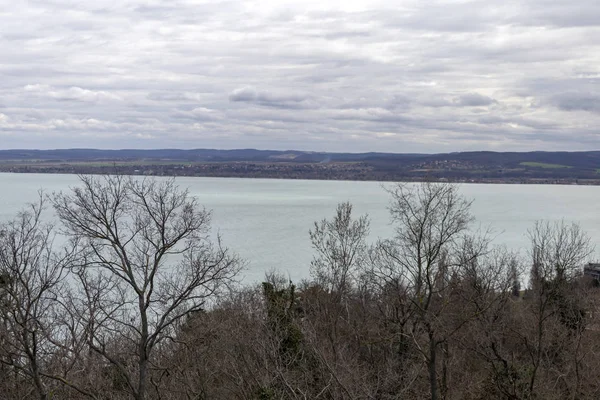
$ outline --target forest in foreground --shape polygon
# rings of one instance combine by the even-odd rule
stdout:
[[[0,227],[0,394],[7,399],[405,399],[594,399],[600,397],[600,315],[596,310],[600,298],[596,280],[581,274],[594,251],[590,238],[575,223],[538,221],[528,230],[529,252],[524,256],[493,244],[489,232],[474,231],[470,200],[462,196],[457,185],[445,183],[396,184],[389,192],[394,236],[368,244],[369,217],[353,215],[351,203],[340,203],[329,219],[315,222],[309,233],[314,253],[309,280],[291,283],[278,271],[269,272],[261,285],[244,284],[237,278],[245,263],[218,238],[210,239],[210,214],[173,180],[136,179],[122,175],[82,176],[79,185],[68,192],[41,196]]]

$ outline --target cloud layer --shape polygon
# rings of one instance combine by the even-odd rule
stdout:
[[[600,148],[600,3],[595,0],[500,0],[321,1],[139,0],[79,2],[64,0],[33,0],[26,2],[8,2],[0,8],[0,78],[0,148],[62,148],[66,147],[135,148],[256,148],[352,151],[434,152],[470,150],[583,150]]]

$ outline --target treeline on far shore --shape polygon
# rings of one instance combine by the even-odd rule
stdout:
[[[390,191],[390,217],[395,229],[393,237],[368,244],[370,218],[353,215],[351,203],[340,203],[330,218],[315,222],[309,234],[314,253],[309,280],[292,283],[276,270],[268,273],[260,285],[241,284],[239,274],[245,263],[219,240],[210,240],[210,214],[173,180],[135,179],[124,175],[82,176],[79,186],[66,193],[41,196],[0,227],[0,397],[10,399],[390,399],[597,399],[600,395],[600,314],[596,311],[600,293],[596,279],[581,273],[594,252],[591,240],[576,224],[537,221],[528,232],[530,250],[526,256],[492,244],[489,232],[474,232],[470,201],[462,196],[457,186],[447,183],[396,184]]]
[[[600,175],[598,169],[575,169],[571,168],[538,166],[534,163],[533,167],[513,167],[468,165],[459,167],[446,165],[446,163],[420,166],[415,165],[377,164],[363,161],[353,162],[326,162],[322,163],[237,161],[233,162],[196,162],[148,161],[140,161],[63,162],[0,162],[0,173],[26,173],[103,175],[110,174],[147,176],[233,178],[334,180],[400,182],[416,182],[429,181],[463,183],[514,184],[600,185]]]

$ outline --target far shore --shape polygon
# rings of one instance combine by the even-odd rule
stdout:
[[[111,163],[104,162],[103,165],[91,165],[87,163],[44,164],[31,165],[0,164],[0,173],[29,174],[69,174],[82,175],[117,174],[141,176],[186,177],[231,178],[258,179],[283,179],[306,180],[339,181],[404,182],[417,182],[428,181],[464,184],[501,184],[550,185],[575,185],[600,186],[600,179],[552,178],[513,177],[507,178],[463,177],[451,177],[439,176],[447,171],[432,171],[432,174],[414,175],[408,176],[392,172],[384,174],[377,174],[371,171],[358,170],[347,165],[341,168],[334,163],[328,164],[317,164],[319,168],[302,168],[303,166],[315,164],[301,164],[288,168],[281,168],[285,164],[280,163],[274,168],[270,165],[239,163],[208,163],[194,164],[193,168],[188,164],[173,163],[152,165],[148,164],[140,165],[132,163]],[[250,171],[240,171],[240,164],[253,166]]]

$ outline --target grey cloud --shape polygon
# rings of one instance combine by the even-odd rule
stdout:
[[[430,97],[421,101],[420,104],[427,107],[446,107],[453,106],[456,104],[451,101],[443,97]]]
[[[587,76],[583,76],[577,71],[573,76],[547,77],[533,77],[518,81],[518,85],[514,93],[519,96],[526,97],[534,97],[546,99],[550,99],[566,95],[568,96],[579,93],[588,93],[600,90],[600,80],[589,72]],[[553,105],[552,101],[546,103]]]
[[[600,95],[592,93],[569,92],[567,93],[561,93],[552,97],[551,102],[560,109],[566,111],[586,111],[600,113]]]
[[[467,93],[457,97],[453,99],[453,103],[459,106],[467,107],[471,107],[488,106],[497,102],[497,101],[487,96],[482,95],[478,93]]]
[[[483,107],[498,103],[497,100],[487,96],[482,95],[478,93],[466,93],[451,98],[441,93],[433,92],[425,96],[421,96],[418,100],[419,104],[423,106],[436,108],[445,107]]]
[[[235,89],[229,96],[229,100],[232,102],[240,102],[255,103],[264,106],[278,108],[306,108],[311,107],[310,101],[311,99],[309,95],[295,94],[277,94],[266,91],[259,91],[252,87],[242,87],[244,88]]]
[[[206,108],[202,107],[198,107],[188,111],[179,110],[171,114],[172,117],[178,119],[187,119],[197,121],[215,121],[221,118],[216,111]]]
[[[380,123],[386,123],[403,124],[408,123],[412,119],[406,116],[386,109],[378,108],[366,108],[364,109],[353,109],[339,110],[333,113],[332,118],[342,120],[365,121]]]
[[[334,2],[323,12],[322,3],[293,0],[266,2],[256,9],[240,1],[132,0],[122,3],[105,0],[75,3],[65,0],[36,0],[7,6],[0,16],[2,57],[0,89],[1,113],[0,131],[12,138],[4,146],[28,147],[33,142],[40,147],[74,146],[131,147],[243,147],[319,149],[338,151],[456,151],[468,148],[498,148],[499,144],[521,149],[570,149],[600,147],[600,138],[593,130],[600,122],[600,105],[595,93],[600,92],[600,31],[597,20],[600,4],[596,1],[539,0],[476,0],[449,3],[443,0],[398,3],[387,0]]]
[[[243,88],[235,89],[229,96],[230,101],[237,102],[253,102],[258,100],[258,92],[254,88],[248,87]]]
[[[579,0],[576,3],[564,0],[559,1],[549,0],[537,0],[530,2],[521,2],[522,12],[515,16],[514,20],[526,25],[556,26],[559,27],[596,27],[600,26],[600,5],[597,1],[591,0]]]
[[[537,130],[551,130],[560,127],[557,123],[550,121],[535,120],[530,118],[516,117],[511,118],[509,117],[497,116],[490,115],[482,117],[476,119],[476,123],[487,125],[497,125],[520,126]]]

